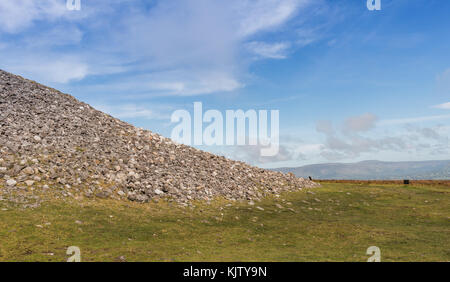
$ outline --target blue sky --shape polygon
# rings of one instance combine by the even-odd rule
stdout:
[[[56,88],[132,124],[169,136],[174,125],[170,123],[170,115],[177,109],[191,110],[195,101],[203,102],[204,110],[215,109],[224,112],[228,109],[280,110],[280,153],[273,157],[260,157],[256,150],[245,146],[199,148],[265,167],[293,166],[327,162],[349,162],[371,159],[392,161],[449,159],[450,101],[450,2],[439,0],[381,0],[382,11],[368,11],[365,0],[247,0],[148,1],[102,0],[81,0],[81,11],[67,11],[65,0],[1,0],[0,5],[0,68]]]

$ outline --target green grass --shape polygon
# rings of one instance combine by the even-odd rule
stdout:
[[[124,256],[127,261],[367,261],[366,249],[370,246],[378,246],[381,250],[381,261],[450,261],[450,192],[448,187],[424,185],[420,186],[386,185],[329,184],[323,183],[321,188],[283,194],[278,198],[268,198],[251,206],[246,203],[236,203],[218,200],[210,205],[196,202],[194,208],[181,208],[168,202],[141,204],[111,200],[99,200],[65,201],[54,199],[35,209],[12,208],[0,200],[0,261],[67,261],[66,249],[70,246],[78,246],[81,250],[81,261],[119,261],[119,257]],[[280,209],[275,204],[285,207]],[[255,207],[263,207],[263,211]]]

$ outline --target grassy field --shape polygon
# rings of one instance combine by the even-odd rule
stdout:
[[[34,209],[15,208],[0,200],[0,261],[67,261],[66,249],[70,246],[77,246],[81,249],[81,261],[360,261],[367,261],[366,249],[371,245],[381,248],[381,261],[450,261],[450,188],[444,185],[411,185],[352,183],[321,183],[323,187],[284,194],[277,198],[269,198],[251,205],[218,200],[211,204],[195,203],[195,207],[182,208],[168,202],[141,204],[100,199],[75,201],[51,200]]]
[[[320,183],[335,183],[356,184],[384,184],[403,185],[403,180],[313,180]],[[440,186],[445,186],[450,187],[450,180],[409,180],[411,186],[412,185],[419,186],[423,185]]]

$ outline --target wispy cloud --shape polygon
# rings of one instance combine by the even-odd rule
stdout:
[[[137,1],[132,4],[124,0],[105,1],[84,1],[81,12],[66,11],[64,0],[5,0],[0,2],[0,31],[16,35],[10,40],[2,43],[2,48],[7,50],[0,55],[0,59],[4,68],[43,82],[67,83],[95,75],[122,74],[121,80],[105,77],[101,81],[106,92],[114,92],[116,84],[129,87],[126,92],[135,91],[138,86],[140,95],[171,95],[182,96],[232,92],[244,86],[249,67],[248,50],[262,59],[281,59],[287,57],[291,43],[287,41],[257,41],[255,37],[281,28],[295,15],[304,11],[312,0],[237,0],[223,1],[209,0],[187,1],[155,1],[150,8],[144,1]],[[9,61],[8,51],[14,52],[15,58],[28,57],[22,60]]]
[[[344,130],[347,132],[362,132],[367,131],[375,127],[375,124],[378,118],[373,114],[369,113],[368,113],[358,116],[350,117],[345,121],[344,126]]]
[[[2,60],[3,65],[10,71],[32,78],[41,82],[47,82],[47,81],[59,83],[67,83],[71,81],[84,79],[90,72],[89,64],[82,59],[74,56],[66,56],[62,55],[56,58],[47,57],[47,54],[42,54],[41,58],[33,56],[25,55],[21,57],[17,58],[5,56]]]
[[[118,106],[117,105],[101,104],[95,105],[94,103],[94,108],[109,114],[117,118],[122,119],[136,119],[134,118],[153,120],[166,120],[170,119],[170,112],[172,109],[171,107],[158,105],[153,105],[150,107],[134,104],[126,104]]]
[[[271,43],[259,42],[254,41],[247,44],[247,49],[259,57],[263,58],[280,59],[285,59],[287,55],[286,54],[287,51],[291,44],[284,42],[275,43]]]
[[[307,0],[286,0],[282,1],[278,0],[240,0],[235,4],[237,4],[234,9],[239,15],[238,26],[239,26],[238,35],[242,37],[246,37],[258,32],[275,28],[283,24],[287,20],[292,17],[299,8],[304,7],[313,1]]]
[[[450,102],[446,102],[448,103],[444,103],[437,105],[433,106],[433,108],[444,109],[448,110],[449,108],[450,110]]]
[[[414,151],[416,153],[420,151],[427,152],[430,154],[435,154],[438,147],[440,152],[449,153],[448,140],[449,128],[440,125],[424,127],[417,123],[425,121],[436,121],[450,118],[450,115],[434,116],[388,120],[382,120],[378,122],[374,114],[367,113],[363,115],[349,118],[345,120],[341,129],[335,127],[331,121],[323,120],[316,123],[316,131],[325,135],[325,142],[320,148],[322,157],[328,160],[333,160],[352,159],[357,158],[366,153],[378,153],[389,152],[402,153]],[[385,128],[375,131],[379,127],[383,127],[388,125],[396,127],[390,131]],[[443,150],[447,145],[448,149]]]
[[[151,97],[155,98],[165,96],[190,96],[220,92],[229,92],[244,86],[226,72],[218,72],[214,71],[206,72],[199,71],[190,73],[178,70],[164,71],[147,74],[140,74],[122,77],[114,81],[108,81],[108,83],[98,83],[85,85],[81,86],[85,93],[109,93],[110,97],[126,99],[141,99]]]
[[[450,119],[450,114],[446,114],[448,115],[440,115],[426,116],[416,117],[406,118],[394,119],[380,120],[379,125],[396,125],[400,124],[417,123],[423,122],[436,121]]]
[[[323,35],[322,34],[319,28],[311,29],[313,28],[303,28],[297,31],[298,38],[295,43],[299,46],[302,47],[309,45],[321,39]]]
[[[52,21],[65,15],[67,15],[67,10],[65,5],[65,1],[53,0],[2,0],[0,3],[0,29],[9,33],[13,33],[18,32],[32,25],[34,21],[43,19]]]

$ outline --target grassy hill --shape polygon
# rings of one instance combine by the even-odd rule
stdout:
[[[345,179],[372,180],[376,179],[380,180],[405,179],[430,179],[441,180],[450,179],[450,160],[445,160],[441,161],[426,161],[404,162],[365,161],[354,163],[331,163],[308,165],[300,167],[274,169],[286,173],[291,172],[300,177],[306,177],[310,176],[316,179]]]
[[[339,183],[322,183],[322,187],[283,194],[277,198],[268,198],[253,204],[216,200],[209,205],[198,202],[189,207],[184,208],[167,201],[143,204],[109,199],[63,199],[49,198],[35,209],[24,209],[5,200],[0,201],[0,261],[67,261],[66,249],[71,245],[81,248],[81,261],[367,261],[366,249],[370,246],[378,246],[381,250],[381,261],[450,261],[450,192],[448,186],[438,185],[357,184]],[[25,186],[22,193],[27,193]]]

